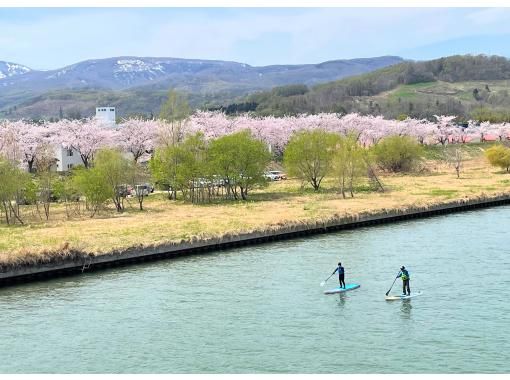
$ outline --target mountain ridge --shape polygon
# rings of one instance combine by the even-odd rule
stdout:
[[[219,99],[236,97],[278,86],[300,83],[313,85],[368,72],[405,61],[401,57],[389,56],[343,60],[335,60],[314,64],[254,66],[232,61],[189,59],[183,58],[120,56],[111,58],[86,60],[54,70],[31,70],[27,67],[26,72],[0,79],[0,109],[5,117],[56,117],[59,111],[59,106],[54,110],[47,100],[49,96],[60,92],[87,91],[101,93],[118,92],[117,98],[137,92],[143,92],[145,97],[152,92],[157,93],[172,88],[188,93],[196,105],[213,100],[217,94]],[[22,113],[23,105],[47,93],[45,107],[38,109],[32,105],[31,112]],[[76,103],[76,108],[82,113],[86,112],[85,108]],[[157,111],[158,103],[151,104],[151,112]],[[99,94],[97,101],[101,100]]]

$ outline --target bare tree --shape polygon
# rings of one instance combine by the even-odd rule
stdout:
[[[51,199],[52,199],[52,191],[54,179],[56,178],[56,172],[53,170],[57,160],[55,158],[53,149],[50,145],[46,144],[39,147],[34,164],[37,171],[37,176],[39,180],[39,200],[43,206],[46,220],[49,220]]]
[[[451,148],[445,147],[443,154],[443,159],[447,164],[449,166],[454,168],[456,172],[457,178],[460,178],[460,173],[462,169],[464,161],[465,161],[466,157],[465,153],[462,151],[461,147],[455,147]]]

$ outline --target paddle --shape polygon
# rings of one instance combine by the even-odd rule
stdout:
[[[323,287],[328,280],[332,277],[334,273],[330,275],[326,280],[321,282],[320,286]]]
[[[390,292],[394,284],[398,278],[398,274],[400,274],[400,270],[399,273],[398,273],[396,278],[394,280],[390,288],[386,293],[385,295],[386,295],[387,297]]]

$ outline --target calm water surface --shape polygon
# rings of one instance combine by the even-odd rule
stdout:
[[[326,235],[130,267],[8,288],[0,289],[0,372],[155,373],[289,373],[510,372],[510,247],[509,242],[510,208],[504,207]],[[386,302],[384,296],[402,263],[411,270],[411,291],[422,290],[425,294],[410,301]],[[361,288],[344,295],[324,296],[319,285],[333,270],[340,259],[346,268],[348,282],[361,282]],[[333,277],[324,288],[337,285]],[[393,292],[401,291],[400,279]]]

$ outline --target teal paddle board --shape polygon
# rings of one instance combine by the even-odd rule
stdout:
[[[324,294],[334,294],[341,293],[356,289],[360,287],[360,285],[358,284],[346,284],[345,289],[343,288],[338,287],[333,289],[326,290],[325,289]]]

